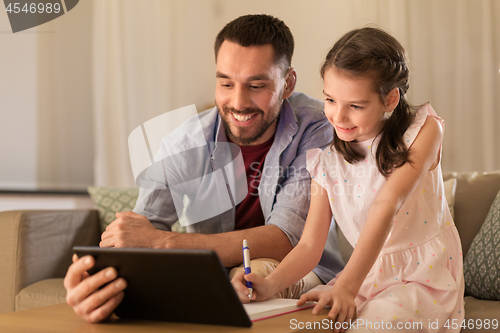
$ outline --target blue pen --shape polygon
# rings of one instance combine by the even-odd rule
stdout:
[[[245,240],[243,240],[243,259],[245,274],[247,274],[251,273],[250,260],[250,254],[249,249],[248,242],[245,238]],[[246,281],[246,285],[250,292],[249,295],[250,300],[251,298],[253,289],[252,287],[252,283],[248,281]]]

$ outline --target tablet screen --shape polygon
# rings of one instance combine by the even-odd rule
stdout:
[[[208,250],[174,249],[166,250],[131,248],[73,247],[74,252],[80,257],[91,254],[95,259],[96,265],[89,271],[89,275],[109,266],[115,267],[119,276],[124,278],[127,282],[124,299],[115,310],[115,314],[120,318],[154,320],[248,327],[252,324],[236,294],[230,282],[228,275],[215,252]]]

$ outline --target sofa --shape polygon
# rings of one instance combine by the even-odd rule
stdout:
[[[100,240],[101,227],[97,210],[21,210],[0,212],[0,314],[65,302],[66,293],[63,284],[63,278],[71,262],[72,247],[78,245],[97,246]],[[464,259],[474,238],[479,231],[500,188],[500,171],[487,173],[445,173],[444,180],[455,179],[452,197],[446,199],[453,204],[454,219],[461,238]],[[479,323],[496,319],[500,325],[500,301],[479,299],[468,295],[466,290],[465,301],[465,316],[467,323],[473,323],[463,332],[492,332],[492,328],[479,328]],[[339,231],[339,245],[342,256],[346,262],[353,250]]]

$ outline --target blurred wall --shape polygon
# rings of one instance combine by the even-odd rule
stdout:
[[[92,1],[83,0],[71,11],[57,19],[40,26],[15,34],[11,31],[7,14],[4,10],[0,10],[0,98],[2,102],[0,109],[0,190],[80,190],[93,183],[93,173],[94,137],[92,121],[91,62]]]
[[[96,16],[109,15],[113,38],[105,43],[122,43],[121,52],[133,54],[125,65],[130,67],[155,57],[165,66],[138,66],[133,71],[116,64],[107,64],[123,71],[123,80],[132,80],[145,91],[159,84],[159,77],[166,78],[160,96],[139,95],[131,102],[136,89],[132,87],[124,93],[125,106],[135,112],[128,121],[116,149],[127,150],[126,136],[130,129],[164,112],[195,103],[199,112],[214,103],[215,72],[212,44],[217,33],[226,23],[240,15],[252,13],[265,13],[277,16],[286,22],[294,34],[296,49],[292,63],[298,72],[297,90],[321,99],[322,83],[318,71],[326,53],[336,40],[348,30],[369,25],[378,25],[392,33],[409,52],[411,73],[410,101],[417,105],[429,101],[446,122],[443,162],[444,170],[483,171],[500,169],[500,150],[490,144],[500,139],[496,130],[499,126],[500,82],[499,66],[500,56],[500,19],[500,1],[492,0],[421,0],[417,1],[405,0],[272,0],[235,1],[231,0],[81,0],[75,8],[60,18],[24,32],[12,34],[6,13],[0,10],[0,115],[0,189],[82,189],[96,182],[95,166],[103,157],[95,158],[100,136],[118,129],[121,124],[111,122],[102,128],[96,128],[93,111],[96,85],[96,57],[101,57],[94,44],[100,32],[94,21]],[[114,13],[95,12],[97,1],[115,1],[120,10]],[[107,95],[115,87],[105,83],[100,92]],[[114,180],[107,182],[112,185],[127,183]],[[119,24],[113,25],[112,17],[120,19]],[[131,173],[123,175],[133,181]],[[128,164],[125,158],[119,164]]]

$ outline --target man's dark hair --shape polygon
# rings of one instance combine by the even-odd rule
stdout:
[[[226,25],[218,34],[214,46],[215,56],[216,62],[220,47],[225,40],[236,43],[244,47],[271,44],[274,50],[274,60],[276,64],[283,59],[285,60],[285,69],[290,68],[294,47],[294,40],[291,32],[284,22],[270,15],[259,14],[257,15],[245,15],[237,18]]]

